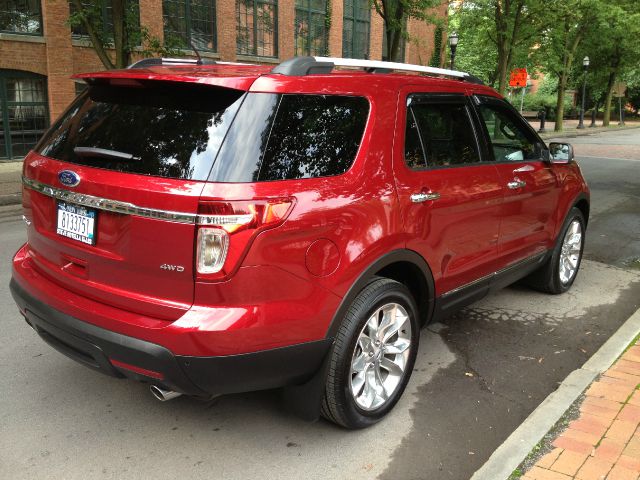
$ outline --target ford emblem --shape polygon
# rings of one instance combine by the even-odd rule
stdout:
[[[73,187],[77,186],[80,182],[80,177],[76,172],[69,170],[63,170],[58,173],[58,178],[61,183],[66,186]]]

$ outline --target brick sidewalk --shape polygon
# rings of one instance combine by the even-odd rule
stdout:
[[[543,456],[520,480],[638,480],[640,474],[640,340],[619,358],[616,363],[586,390],[586,397],[580,407],[580,415],[578,419],[570,423],[568,429],[553,441],[554,450]]]

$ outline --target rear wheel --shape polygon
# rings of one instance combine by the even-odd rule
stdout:
[[[419,327],[417,309],[410,293],[404,285],[393,280],[380,278],[367,285],[353,301],[336,336],[332,350],[322,409],[322,416],[346,428],[362,428],[378,422],[390,411],[400,398],[410,377],[415,361],[419,339]]]
[[[573,208],[565,220],[556,244],[551,256],[543,266],[530,277],[530,283],[535,287],[548,293],[556,294],[563,293],[570,289],[577,275],[583,254],[585,233],[585,221],[582,213],[578,208]]]

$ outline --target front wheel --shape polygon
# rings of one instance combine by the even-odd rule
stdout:
[[[417,310],[414,300],[408,290],[402,283],[380,277],[367,285],[353,301],[336,336],[332,350],[322,409],[322,416],[346,428],[362,428],[378,422],[392,409],[401,396],[410,377],[415,361],[419,340],[419,326]]]
[[[536,272],[531,276],[531,283],[539,289],[548,293],[559,294],[568,291],[576,278],[580,265],[584,248],[585,230],[585,220],[581,211],[574,207],[569,213],[563,225],[555,247],[549,260]]]

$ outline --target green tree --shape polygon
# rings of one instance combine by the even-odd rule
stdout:
[[[546,24],[546,2],[542,0],[465,0],[454,14],[453,23],[458,23],[458,32],[460,36],[459,55],[459,63],[497,88],[503,96],[507,90],[509,73],[512,67],[527,67],[529,54],[539,40],[540,35]],[[474,65],[468,65],[470,59]]]
[[[589,33],[602,10],[603,2],[599,0],[557,0],[549,3],[549,14],[550,20],[548,29],[544,33],[537,58],[541,59],[544,70],[551,73],[558,78],[555,131],[562,131],[563,127],[564,101],[566,92],[574,65],[577,50],[581,43]]]
[[[70,0],[71,10],[69,25],[82,27],[88,36],[96,53],[106,69],[124,68],[130,64],[134,50],[141,49],[141,54],[146,56],[155,54],[166,55],[176,51],[176,45],[163,44],[157,38],[150,35],[147,28],[140,25],[139,16],[139,5],[137,0],[97,0],[89,2],[84,0]],[[109,18],[104,17],[108,6]]]
[[[640,50],[637,45],[637,40],[640,35],[640,11],[635,0],[614,0],[607,1],[592,29],[591,33],[585,42],[584,51],[591,59],[590,71],[591,81],[602,93],[604,105],[604,116],[603,125],[608,126],[610,122],[614,86],[617,82],[630,77],[629,73],[638,70],[637,66],[640,61]]]
[[[438,25],[442,21],[433,13],[433,8],[441,5],[442,0],[371,0],[376,11],[382,18],[384,22],[387,50],[387,58],[391,61],[398,61],[399,54],[401,50],[401,44],[403,39],[408,39],[407,24],[407,20],[413,18]]]

